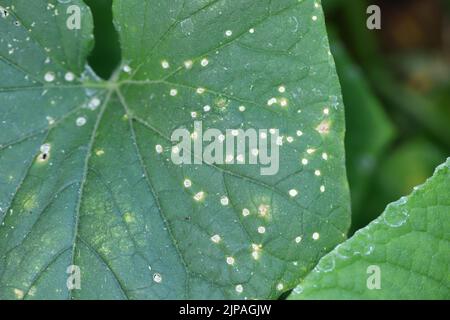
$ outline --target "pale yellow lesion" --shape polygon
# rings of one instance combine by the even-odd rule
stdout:
[[[134,213],[130,212],[126,212],[123,217],[125,222],[129,224],[136,222],[136,219]]]

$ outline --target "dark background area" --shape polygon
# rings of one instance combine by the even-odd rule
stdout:
[[[387,204],[409,194],[415,186],[421,184],[432,175],[435,167],[444,162],[450,153],[450,0],[323,0],[330,41],[341,83],[346,109],[347,130],[346,141],[347,168],[352,197],[353,222],[352,232],[366,225],[382,213]],[[120,52],[118,39],[112,23],[111,0],[84,0],[92,9],[94,16],[96,45],[89,59],[90,63],[99,75],[107,79],[120,62]],[[369,30],[366,26],[368,5],[377,4],[381,10],[381,30]]]

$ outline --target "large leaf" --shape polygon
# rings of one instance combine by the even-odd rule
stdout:
[[[318,1],[223,0],[191,1],[115,0],[113,6],[116,27],[121,38],[123,63],[110,81],[102,82],[83,68],[91,42],[91,19],[87,8],[79,1],[1,1],[10,14],[0,19],[1,47],[0,103],[1,107],[0,200],[2,224],[0,228],[0,298],[274,298],[295,285],[317,262],[319,258],[344,239],[349,225],[349,199],[345,175],[343,145],[344,123],[340,90],[327,40],[321,7]],[[175,165],[171,160],[171,133],[178,128],[193,129],[194,120],[202,120],[204,129],[261,129],[278,128],[283,138],[277,175],[262,176],[257,165],[217,164]],[[82,30],[69,31],[65,28],[66,6],[77,3],[83,10]],[[81,289],[68,290],[66,269],[73,264],[81,268]]]
[[[337,247],[322,259],[312,273],[296,288],[291,296],[292,299],[450,299],[450,291],[450,162],[450,157],[446,163],[437,168],[435,174],[424,185],[417,187],[411,195],[389,205],[384,213],[367,227],[357,232],[353,237]]]

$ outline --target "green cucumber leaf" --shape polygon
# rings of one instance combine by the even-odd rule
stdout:
[[[352,231],[365,226],[376,217],[368,216],[365,200],[370,189],[375,171],[380,164],[383,154],[395,136],[395,128],[385,113],[381,104],[371,89],[366,78],[350,58],[348,52],[334,32],[330,32],[332,36],[332,51],[335,58],[337,70],[341,84],[345,107],[347,132],[345,141],[348,177],[350,186],[352,203]],[[382,210],[389,201],[384,203]]]
[[[86,66],[86,56],[92,46],[92,21],[88,8],[81,1],[1,0],[0,5],[9,13],[0,19],[0,130],[0,299],[136,299],[275,298],[296,285],[323,255],[345,239],[350,221],[349,196],[345,173],[343,142],[344,114],[339,84],[329,48],[321,6],[319,1],[222,0],[198,1],[114,0],[113,5],[114,22],[122,45],[122,64],[109,81],[101,81]],[[279,170],[275,175],[260,175],[261,165],[215,164],[176,165],[170,160],[174,144],[170,138],[175,129],[184,128],[193,131],[194,121],[202,121],[203,129],[279,129],[284,142],[280,147]],[[70,5],[80,6],[82,15],[81,30],[66,29],[67,9]]]
[[[351,238],[338,246],[321,260],[317,266],[291,294],[290,299],[450,299],[450,192],[450,157],[445,163],[437,168],[434,175],[424,184],[416,188],[411,195],[389,205],[381,216],[366,227],[360,230]]]

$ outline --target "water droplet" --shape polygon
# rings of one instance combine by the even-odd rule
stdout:
[[[332,255],[328,255],[323,258],[322,259],[317,266],[317,271],[326,273],[331,271],[334,270],[335,266],[335,257]]]

